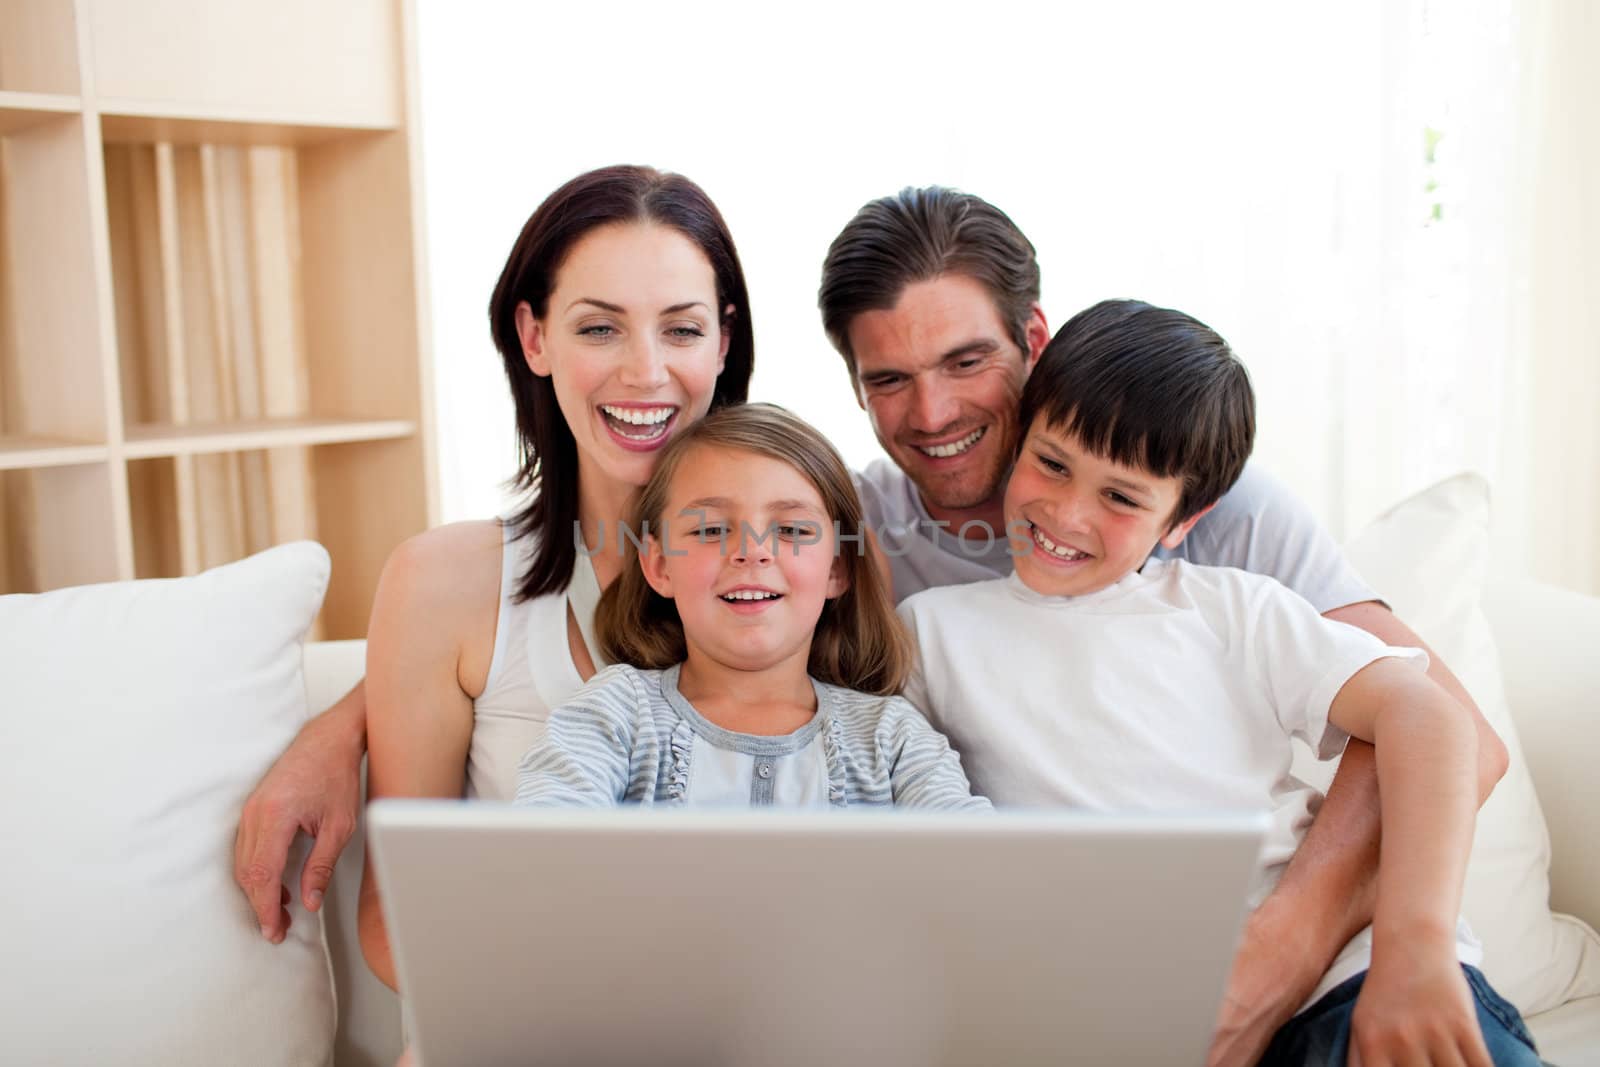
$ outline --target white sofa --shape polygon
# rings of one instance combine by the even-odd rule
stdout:
[[[330,578],[331,564],[321,546],[299,542],[187,579],[84,587],[36,596],[0,596],[0,811],[0,847],[16,862],[0,886],[0,1063],[321,1064],[388,1067],[400,1051],[399,1003],[366,969],[357,945],[355,914],[364,847],[359,832],[342,859],[321,922],[295,905],[289,940],[274,947],[260,937],[230,869],[240,803],[309,715],[332,702],[363,673],[361,642],[300,645]],[[1600,1067],[1600,940],[1590,928],[1600,914],[1600,600],[1527,582],[1488,585],[1487,486],[1470,474],[1449,480],[1399,505],[1345,546],[1353,563],[1457,672],[1514,752],[1512,767],[1480,815],[1464,908],[1485,944],[1485,968],[1503,993],[1525,1010],[1547,1060],[1562,1067]]]

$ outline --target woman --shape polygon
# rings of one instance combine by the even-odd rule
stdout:
[[[744,401],[754,359],[746,283],[726,224],[702,190],[682,177],[639,167],[611,167],[580,175],[555,192],[529,217],[489,302],[491,325],[516,404],[521,460],[516,486],[529,493],[528,504],[508,519],[453,524],[415,536],[394,551],[380,579],[369,629],[366,681],[307,727],[246,805],[236,846],[236,871],[270,940],[281,940],[287,925],[287,892],[278,885],[287,848],[298,828],[318,836],[301,883],[306,906],[315,910],[359,810],[357,779],[363,734],[369,750],[369,796],[512,796],[518,760],[542,731],[545,715],[596,671],[592,614],[601,589],[619,574],[622,556],[618,530],[666,441],[712,408]],[[363,875],[359,931],[369,965],[390,986],[397,984],[370,865]],[[290,797],[306,810],[279,807],[278,797]]]

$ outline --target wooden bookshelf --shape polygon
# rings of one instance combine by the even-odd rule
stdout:
[[[415,92],[414,17],[409,0],[283,0],[267,6],[238,0],[168,0],[155,6],[115,0],[0,0],[0,592],[30,592],[84,582],[188,574],[299,536],[321,540],[333,556],[333,577],[318,632],[330,638],[363,637],[378,570],[396,543],[436,521]]]

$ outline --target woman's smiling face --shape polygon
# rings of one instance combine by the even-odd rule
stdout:
[[[645,222],[608,224],[594,229],[574,244],[558,268],[543,318],[536,318],[526,302],[517,308],[517,325],[527,363],[534,374],[551,377],[559,407],[578,447],[580,480],[600,479],[635,488],[647,481],[660,451],[676,432],[707,413],[728,350],[729,336],[722,327],[727,310],[718,307],[716,281],[711,263],[695,243],[671,227]]]

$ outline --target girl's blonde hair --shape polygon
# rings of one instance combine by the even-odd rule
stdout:
[[[878,695],[892,695],[901,691],[912,662],[911,641],[896,615],[886,582],[868,553],[862,508],[846,465],[831,444],[812,426],[779,406],[749,402],[716,410],[684,430],[667,446],[636,503],[631,520],[633,532],[661,533],[673,475],[690,453],[701,447],[721,447],[773,458],[791,465],[815,487],[840,537],[834,546],[846,569],[847,587],[841,595],[825,603],[811,644],[808,672],[820,681]],[[621,575],[604,591],[596,611],[596,632],[602,652],[608,659],[644,669],[662,669],[684,661],[688,651],[676,605],[653,590],[643,576],[635,543],[627,541]]]

